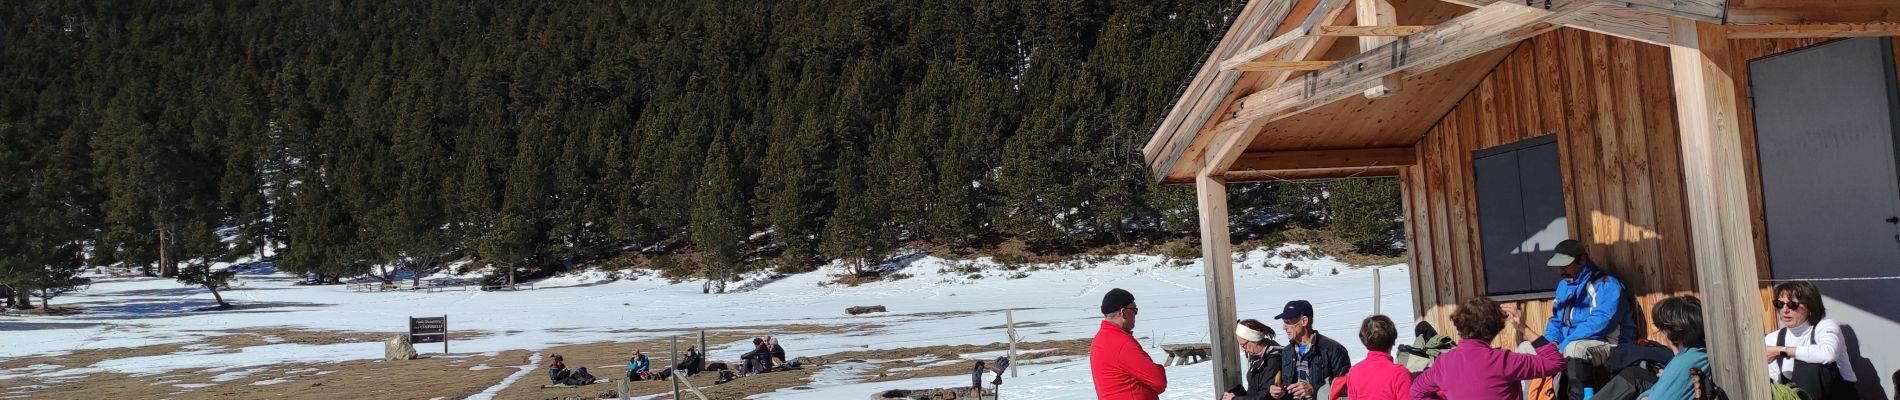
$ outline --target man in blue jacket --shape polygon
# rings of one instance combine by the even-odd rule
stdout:
[[[1636,338],[1635,326],[1624,303],[1624,286],[1622,282],[1593,263],[1581,243],[1575,240],[1565,240],[1556,246],[1554,255],[1546,265],[1558,268],[1562,279],[1557,285],[1551,317],[1544,332],[1544,338],[1558,346],[1568,363],[1565,372],[1565,399],[1582,399],[1584,388],[1593,384],[1595,369],[1603,364],[1617,345],[1628,343]]]

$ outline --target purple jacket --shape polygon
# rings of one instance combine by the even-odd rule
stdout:
[[[1411,395],[1418,399],[1476,400],[1481,399],[1523,400],[1521,381],[1557,375],[1565,368],[1565,361],[1554,344],[1539,337],[1534,343],[1536,354],[1524,354],[1493,348],[1485,341],[1473,339],[1460,340],[1455,348],[1437,357],[1432,365],[1415,380],[1411,388]]]

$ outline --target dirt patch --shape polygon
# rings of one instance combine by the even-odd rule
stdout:
[[[839,333],[842,328],[838,326],[803,324],[786,324],[767,326],[742,326],[707,328],[677,328],[661,329],[629,328],[604,330],[585,328],[556,328],[548,331],[560,333],[583,332],[638,333],[655,333],[696,335],[698,331],[703,330],[708,333],[709,343],[714,336],[722,337],[734,335],[749,337],[767,334],[774,335]],[[848,327],[853,330],[881,330],[885,326],[876,324],[858,324]]]
[[[110,359],[152,356],[169,354],[182,350],[186,343],[147,346],[132,348],[80,349],[61,355],[37,356],[17,358],[0,361],[0,370],[13,369],[42,364],[73,368],[89,366]]]
[[[961,354],[995,351],[1008,349],[1007,343],[994,343],[983,345],[964,345],[865,351],[839,353],[815,358],[822,364],[829,364],[834,361],[855,360],[896,360],[878,363],[876,367],[866,372],[865,381],[878,382],[928,377],[965,375],[969,373],[971,364],[962,358]],[[1018,343],[1018,356],[1013,362],[1028,364],[1040,359],[1071,356],[1082,356],[1088,353],[1091,339],[1075,339],[1071,340]]]
[[[379,342],[395,335],[394,333],[381,333],[315,330],[285,327],[274,327],[270,328],[245,329],[215,332],[230,333],[212,337],[201,342],[230,349],[238,349],[246,347],[285,343],[311,345],[324,345],[348,343]]]
[[[0,379],[0,387],[8,388],[4,396],[29,396],[57,394],[57,398],[161,398],[184,399],[258,398],[289,399],[399,399],[443,397],[460,398],[475,395],[518,370],[514,366],[527,364],[530,352],[514,350],[491,356],[468,354],[441,356],[394,362],[363,360],[334,363],[299,363],[219,370],[174,371],[159,375],[135,376],[119,373],[95,374],[82,379],[53,382],[30,378]]]
[[[664,339],[630,342],[604,342],[553,347],[541,352],[544,359],[535,372],[502,390],[497,398],[547,398],[573,396],[594,396],[614,389],[611,380],[625,377],[632,352],[637,349],[647,353],[652,370],[656,372],[676,363],[671,357],[672,341]],[[818,368],[808,368],[739,378],[732,382],[715,385],[718,373],[703,373],[690,379],[712,399],[741,399],[751,395],[807,384],[809,376]],[[796,333],[807,334],[850,334],[855,327],[808,325],[783,325],[785,326],[706,329],[708,345],[714,347],[749,339],[764,331],[780,335]],[[569,368],[585,367],[602,383],[576,388],[540,388],[549,382],[546,371],[554,354],[562,355]],[[661,381],[633,382],[630,388],[636,396],[670,393],[672,383]],[[710,353],[708,361],[728,363],[732,368],[738,368],[740,353]],[[697,346],[697,335],[681,339],[680,348],[683,353],[688,346]],[[798,357],[797,348],[791,347],[792,357]],[[660,332],[681,332],[675,329]],[[797,346],[788,341],[787,346]]]
[[[1045,322],[1021,322],[1015,324],[1015,327],[1020,329],[1025,328],[1047,327],[1049,324]],[[996,325],[980,328],[986,330],[1008,329],[1008,325]]]

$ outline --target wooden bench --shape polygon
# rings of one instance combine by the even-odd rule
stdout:
[[[1210,345],[1202,343],[1196,343],[1192,344],[1181,344],[1165,345],[1161,347],[1168,356],[1166,360],[1163,364],[1164,366],[1192,364],[1208,360],[1211,349]]]

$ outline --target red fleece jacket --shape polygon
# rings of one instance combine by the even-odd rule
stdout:
[[[1166,388],[1167,383],[1164,369],[1152,360],[1130,333],[1111,323],[1103,321],[1100,329],[1092,342],[1089,355],[1091,372],[1098,399],[1109,400],[1155,400]]]

